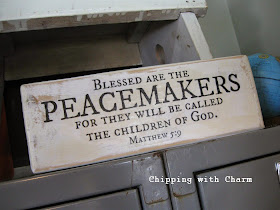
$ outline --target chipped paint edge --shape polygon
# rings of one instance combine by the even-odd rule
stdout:
[[[201,17],[205,15],[207,10],[207,6],[203,7],[178,9],[152,10],[132,11],[123,11],[103,13],[98,13],[78,14],[66,16],[52,16],[40,17],[25,19],[0,20],[0,33],[15,32],[21,31],[36,30],[48,29],[66,27],[71,27],[91,25],[106,24],[126,23],[144,21],[154,21],[171,20],[175,20],[179,18],[180,13],[191,12],[195,13],[197,17]]]

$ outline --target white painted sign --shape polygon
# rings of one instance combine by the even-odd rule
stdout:
[[[183,63],[119,71],[67,79],[22,85],[21,92],[23,109],[31,166],[34,173],[44,172],[108,160],[147,152],[217,137],[257,129],[264,127],[256,89],[249,63],[246,56],[240,56],[213,60]]]

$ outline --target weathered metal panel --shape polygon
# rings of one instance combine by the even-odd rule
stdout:
[[[170,21],[160,22],[161,23],[155,22],[151,23],[148,30],[140,41],[139,46],[144,67],[153,65],[174,63],[198,60],[205,60],[212,59],[212,56],[197,19],[194,13],[182,13],[176,21],[168,22]]]

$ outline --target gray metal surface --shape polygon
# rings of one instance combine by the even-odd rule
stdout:
[[[142,208],[140,203],[138,191],[134,189],[135,190],[129,190],[98,197],[96,198],[88,199],[81,201],[74,202],[66,204],[53,207],[49,207],[45,209],[69,210],[84,209],[82,210],[93,209],[99,210],[97,209],[108,210],[116,209],[123,210],[141,210]]]
[[[42,207],[52,205],[58,205],[61,203],[69,202],[101,195],[132,188],[138,188],[140,193],[141,202],[144,209],[171,209],[171,205],[167,186],[163,183],[149,183],[149,175],[161,177],[165,177],[165,173],[161,157],[156,153],[149,155],[141,156],[114,161],[101,164],[92,165],[53,173],[48,173],[28,178],[10,181],[0,184],[0,203],[2,209],[21,209]]]
[[[275,155],[273,156],[228,167],[221,169],[199,174],[197,177],[209,179],[209,177],[215,178],[220,181],[218,183],[212,182],[202,182],[198,183],[203,209],[208,210],[225,210],[223,209],[232,210],[246,210],[250,209],[259,210],[269,209],[271,210],[275,209],[276,210],[280,208],[280,187],[278,179],[278,175],[275,167],[275,163],[280,160],[280,155]],[[252,177],[252,182],[247,182],[251,179]],[[241,183],[236,181],[244,181]]]
[[[167,170],[167,176],[172,177],[182,177],[195,179],[194,172],[200,171],[235,163],[241,161],[249,160],[249,159],[273,153],[280,151],[280,145],[279,141],[280,137],[280,126],[272,128],[221,138],[221,139],[203,142],[172,150],[167,151],[164,156]],[[199,201],[196,187],[194,181],[190,184],[177,182],[170,186],[173,204],[175,209],[200,209]]]

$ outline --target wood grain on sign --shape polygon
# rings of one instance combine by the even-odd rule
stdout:
[[[36,173],[55,170],[123,157],[213,138],[263,128],[263,121],[254,81],[248,60],[246,56],[237,56],[228,58],[167,65],[119,71],[67,79],[28,84],[21,86],[22,103],[32,171]]]

